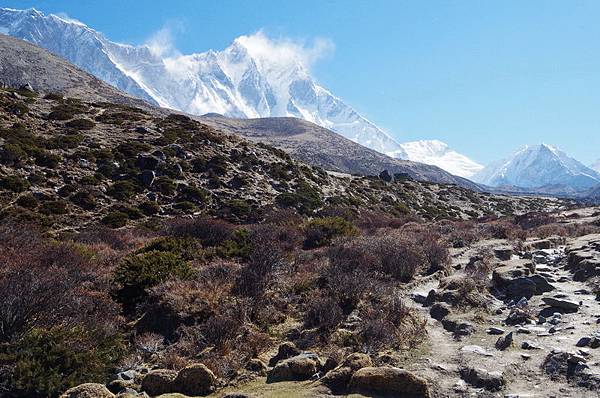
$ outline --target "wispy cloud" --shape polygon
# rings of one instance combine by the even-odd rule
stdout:
[[[254,57],[278,64],[285,64],[300,63],[307,68],[313,66],[315,62],[333,53],[335,46],[331,40],[322,38],[315,38],[311,40],[298,40],[285,37],[273,38],[268,37],[261,29],[252,35],[239,36],[236,40],[246,47]]]
[[[275,65],[281,66],[299,63],[309,69],[319,60],[332,54],[336,50],[332,40],[321,38],[314,38],[310,40],[302,40],[285,37],[271,38],[262,29],[252,34],[241,36],[234,40],[244,46],[254,58]],[[177,48],[175,44],[176,35],[183,33],[185,29],[183,23],[178,21],[170,21],[149,37],[145,44],[153,53],[171,64],[185,61],[185,56]]]
[[[152,53],[159,57],[165,58],[166,57],[177,57],[181,55],[181,52],[175,47],[175,35],[184,32],[184,26],[182,22],[176,21],[169,21],[160,29],[151,35],[149,39],[146,41],[145,45],[148,46]]]
[[[57,12],[59,13],[54,13],[54,15],[63,20],[67,22],[85,26],[85,24],[77,19],[71,17],[67,14],[64,12]]]

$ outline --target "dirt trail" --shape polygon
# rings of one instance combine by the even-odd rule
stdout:
[[[556,289],[543,295],[537,295],[528,300],[527,310],[536,315],[549,306],[541,299],[545,297],[557,297],[574,300],[582,304],[577,312],[562,314],[556,325],[549,323],[533,323],[522,326],[509,326],[504,322],[510,310],[499,300],[492,304],[491,314],[482,311],[458,314],[476,326],[475,333],[458,339],[444,329],[442,323],[429,317],[429,309],[413,301],[413,305],[428,319],[427,330],[431,343],[431,351],[427,359],[413,369],[423,374],[436,384],[438,397],[599,397],[600,393],[569,384],[565,378],[552,380],[542,371],[542,364],[549,353],[554,349],[567,351],[586,357],[589,370],[595,374],[600,374],[598,363],[600,351],[587,348],[581,349],[575,346],[581,337],[594,335],[599,329],[597,322],[600,317],[600,304],[584,282],[574,281],[570,272],[564,269],[566,263],[565,246],[544,251],[550,256],[558,256],[561,260],[557,265],[537,264],[537,273],[545,276]],[[461,380],[459,369],[463,367],[481,368],[485,370],[502,372],[506,385],[500,392],[493,392],[475,388]],[[499,336],[488,334],[486,330],[491,327],[504,329],[504,335],[513,331],[514,341],[512,346],[503,351],[496,349],[495,344]],[[477,247],[454,254],[452,266],[464,265]],[[430,281],[411,291],[413,296],[426,295],[430,290],[438,287],[438,281]],[[488,241],[478,244],[482,246],[497,247],[508,242]],[[528,341],[536,349],[522,349],[522,343]]]

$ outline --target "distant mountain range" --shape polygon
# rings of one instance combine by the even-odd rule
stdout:
[[[527,146],[520,149],[509,157],[500,161],[492,163],[476,174],[471,178],[476,182],[494,187],[503,187],[509,189],[523,189],[535,192],[545,192],[554,194],[582,192],[600,184],[600,173],[584,165],[553,146],[544,144]]]
[[[0,8],[0,32],[28,41],[47,49],[121,90],[154,104],[196,115],[215,113],[234,118],[295,117],[318,124],[362,145],[395,158],[411,160],[434,165],[459,176],[469,177],[481,167],[463,155],[449,149],[447,145],[438,141],[421,141],[401,144],[315,81],[301,60],[292,57],[281,61],[263,51],[262,41],[269,40],[259,34],[252,36],[241,36],[223,51],[210,51],[188,55],[163,55],[148,45],[134,46],[112,42],[102,34],[79,22],[51,14],[45,15],[35,9],[17,10]]]

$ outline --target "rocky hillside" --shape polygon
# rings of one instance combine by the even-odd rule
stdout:
[[[351,174],[376,175],[382,170],[388,170],[392,173],[403,173],[418,181],[429,181],[446,184],[452,184],[478,191],[482,188],[467,179],[455,176],[435,166],[409,161],[392,158],[360,145],[333,132],[309,122],[294,118],[235,119],[225,118],[216,115],[202,118],[205,122],[234,132],[255,141],[267,143],[284,150],[302,161],[330,170]]]
[[[505,214],[543,208],[552,201],[532,198],[525,199],[479,194],[460,187],[421,183],[388,174],[372,178],[332,174],[296,161],[280,150],[260,144],[252,144],[238,137],[183,116],[104,102],[88,102],[53,94],[39,94],[32,91],[3,89],[0,93],[0,177],[2,216],[35,221],[43,225],[57,227],[78,227],[99,221],[114,226],[156,215],[162,216],[207,213],[217,215],[240,222],[257,221],[273,208],[292,208],[308,216],[323,208],[337,206],[376,209],[397,214],[413,212],[426,218],[466,218],[494,214]]]

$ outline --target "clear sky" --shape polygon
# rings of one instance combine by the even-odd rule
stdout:
[[[600,157],[600,1],[504,0],[493,1],[307,0],[298,1],[218,0],[212,1],[172,0],[166,1],[0,0],[0,6],[19,8],[35,7],[45,13],[64,13],[85,23],[115,41],[141,44],[166,25],[172,29],[176,46],[183,53],[222,49],[238,36],[263,30],[268,36],[310,42],[316,38],[328,40],[336,47],[312,66],[313,74],[320,83],[400,141],[423,139],[440,139],[473,159],[485,163],[505,156],[523,144],[552,143],[587,164]]]

